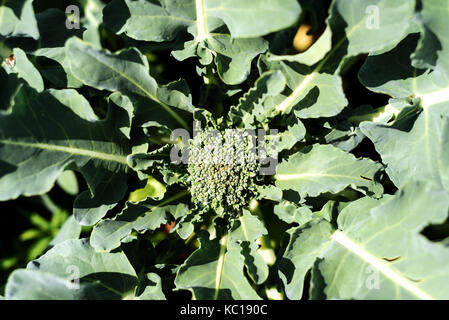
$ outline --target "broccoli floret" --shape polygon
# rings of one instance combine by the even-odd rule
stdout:
[[[223,134],[217,131],[206,131],[197,135],[194,139],[190,139],[190,149],[188,169],[190,177],[190,191],[194,202],[201,208],[205,210],[212,209],[217,213],[226,212],[236,212],[246,205],[255,193],[255,178],[259,171],[260,166],[257,160],[256,146],[252,136],[243,131],[226,130]]]

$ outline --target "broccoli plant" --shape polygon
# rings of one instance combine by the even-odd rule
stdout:
[[[76,185],[69,208],[55,197],[51,200],[70,215],[48,246],[10,274],[1,295],[6,299],[292,299],[449,299],[449,34],[447,26],[449,0],[113,0],[48,1],[16,0],[0,4],[0,200],[5,204],[40,195],[50,199],[55,188],[62,192]]]

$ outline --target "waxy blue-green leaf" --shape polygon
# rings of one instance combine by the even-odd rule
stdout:
[[[268,232],[262,223],[257,217],[253,215],[247,210],[244,210],[235,221],[231,229],[229,236],[231,241],[237,242],[241,247],[241,253],[245,258],[245,266],[250,276],[255,283],[260,284],[266,280],[268,276],[268,267],[262,256],[258,252],[259,246],[257,242],[262,236],[267,234]]]
[[[327,22],[330,30],[322,35],[322,45],[317,45],[321,40],[309,49],[316,56],[315,52],[322,54],[321,46],[327,50],[326,39],[332,32],[332,49],[318,62],[311,66],[302,59],[307,56],[307,52],[297,57],[267,55],[260,66],[264,70],[281,70],[286,78],[289,91],[273,100],[276,106],[272,112],[276,113],[288,113],[294,110],[296,115],[301,118],[309,118],[330,117],[339,114],[348,103],[343,92],[341,78],[337,75],[346,60],[362,53],[382,50],[393,46],[407,35],[414,13],[415,1],[390,0],[341,0],[333,2]]]
[[[138,288],[136,290],[136,297],[133,299],[142,300],[167,300],[162,290],[161,277],[155,273],[148,273],[144,278],[139,284]],[[141,289],[143,291],[140,293]]]
[[[173,52],[175,58],[182,61],[190,57],[198,56],[202,65],[209,65],[214,60],[219,75],[224,82],[231,85],[243,82],[248,76],[252,60],[258,55],[268,50],[268,43],[259,37],[264,35],[290,26],[299,18],[300,8],[297,2],[293,0],[271,1],[261,0],[253,1],[189,0],[185,1],[175,0],[161,0],[160,4],[143,1],[115,0],[105,7],[104,14],[104,21],[113,31],[119,34],[124,33],[137,40],[155,41],[173,41],[178,34],[189,32],[194,36],[194,40],[185,42],[184,47]],[[222,33],[219,29],[224,22],[231,34]],[[273,13],[282,14],[282,16],[273,16]]]
[[[442,184],[441,175],[445,165],[439,160],[444,158],[444,150],[449,146],[444,144],[443,126],[447,125],[449,110],[449,101],[448,97],[449,89],[449,66],[447,62],[449,55],[449,43],[445,44],[445,50],[438,52],[439,58],[432,72],[414,68],[410,57],[416,47],[418,36],[413,33],[400,43],[396,48],[383,54],[370,56],[360,71],[359,76],[362,83],[372,91],[385,93],[397,99],[413,97],[414,103],[421,111],[416,119],[397,121],[392,124],[385,124],[370,122],[363,122],[360,127],[364,134],[371,140],[387,166],[386,171],[396,186],[400,186],[411,178],[418,179],[432,179],[436,182]],[[447,16],[437,8],[432,16],[436,19],[440,14]],[[443,35],[446,31],[435,29],[437,35]],[[389,64],[388,61],[401,61],[401,64]]]
[[[174,129],[181,127],[188,129],[189,125],[188,119],[193,109],[190,96],[185,87],[175,83],[161,88],[150,75],[147,59],[136,49],[129,49],[116,53],[112,53],[98,48],[77,38],[70,38],[66,44],[66,52],[70,65],[72,73],[85,84],[102,90],[117,91],[128,96],[132,100],[136,100],[138,107],[137,113],[141,115],[140,120],[149,121]]]
[[[258,55],[265,52],[268,48],[268,43],[261,38],[237,39],[232,39],[229,35],[225,34],[213,33],[211,36],[204,40],[204,46],[208,51],[215,56],[214,60],[220,77],[227,85],[236,85],[241,83],[250,75],[251,63]]]
[[[266,199],[274,201],[280,201],[282,198],[282,190],[273,185],[269,185],[267,186],[256,186],[257,192],[258,194],[257,199]]]
[[[301,226],[313,219],[313,212],[308,207],[302,206],[298,206],[291,202],[286,200],[282,200],[282,201],[275,205],[273,210],[276,215],[282,220],[287,223],[291,224],[292,223],[297,223]]]
[[[97,224],[94,228],[91,235],[90,244],[97,250],[104,250],[109,251],[120,246],[122,240],[134,230],[142,233],[148,230],[154,230],[158,228],[163,224],[184,216],[188,215],[188,209],[186,205],[179,202],[180,199],[187,195],[187,192],[175,193],[177,194],[170,193],[161,197],[155,198],[149,197],[145,200],[135,204],[128,202],[124,210],[113,219],[104,219]]]
[[[448,299],[447,289],[449,250],[440,244],[431,242],[419,233],[428,224],[439,224],[445,220],[448,213],[449,197],[447,192],[430,184],[414,182],[408,184],[390,200],[370,210],[351,210],[351,205],[342,211],[338,220],[340,230],[333,234],[333,242],[328,250],[328,257],[318,266],[328,285],[325,291],[328,298],[385,299]],[[355,265],[361,272],[355,277],[347,271]],[[341,261],[340,267],[336,269],[335,261]],[[348,257],[343,260],[343,254]],[[428,201],[430,196],[432,201]]]
[[[76,176],[74,172],[70,170],[64,170],[60,175],[56,181],[56,182],[61,189],[62,189],[67,193],[71,195],[76,195],[79,191],[79,185]]]
[[[172,51],[172,54],[177,60],[182,61],[188,58],[197,56],[201,65],[209,65],[214,61],[219,76],[226,84],[231,85],[239,84],[245,80],[249,74],[252,60],[260,54],[264,52],[268,49],[268,44],[263,38],[233,39],[230,35],[222,33],[214,32],[200,42],[194,40],[185,42],[184,48]]]
[[[6,110],[10,108],[13,102],[15,94],[17,93],[20,87],[23,80],[19,79],[16,73],[8,73],[4,68],[0,67],[0,81],[3,85],[0,88],[0,110]]]
[[[425,26],[421,26],[422,35],[418,43],[418,45],[414,53],[410,55],[411,61],[412,66],[416,68],[426,69],[428,68],[432,69],[436,66],[438,58],[438,51],[442,50],[440,42],[436,36],[429,28]]]
[[[216,32],[218,33],[211,33],[209,37],[200,42],[193,40],[185,42],[184,47],[177,50],[172,50],[172,54],[178,61],[183,61],[188,58],[194,57],[198,57],[200,64],[206,66],[214,62],[217,69],[218,76],[228,85],[234,85],[242,83],[250,73],[251,63],[255,57],[268,50],[268,42],[261,38],[236,39],[232,39],[230,35]]]
[[[281,162],[278,166],[275,177],[277,187],[283,190],[293,190],[299,193],[300,197],[317,196],[326,192],[338,193],[349,186],[354,189],[367,194],[378,196],[383,192],[382,185],[376,181],[376,176],[383,166],[368,159],[358,159],[354,156],[330,145],[315,145],[311,148],[294,154],[286,161]]]
[[[361,131],[359,127],[352,127],[352,126],[346,130],[340,130],[336,129],[332,130],[329,134],[327,134],[325,138],[327,143],[328,143],[347,152],[350,152],[356,148],[363,140],[365,136]]]
[[[114,0],[106,6],[103,12],[103,19],[105,24],[117,34],[125,33],[129,37],[139,40],[154,41],[171,41],[181,32],[195,24],[195,3],[191,0],[184,1],[180,0],[164,0],[159,4],[152,2],[141,0],[137,1],[123,0]]]
[[[11,111],[0,115],[0,159],[2,166],[0,177],[0,200],[14,199],[21,195],[28,196],[45,193],[52,188],[57,178],[67,166],[72,165],[81,172],[91,189],[81,192],[74,202],[74,214],[80,224],[93,225],[121,200],[126,190],[125,176],[127,169],[126,155],[130,152],[128,140],[114,127],[117,119],[128,116],[118,109],[111,109],[106,120],[94,121],[86,116],[92,113],[86,100],[73,90],[51,90],[38,93],[27,87],[22,87],[16,96]],[[85,102],[72,105],[72,101]]]
[[[83,40],[97,45],[101,45],[101,34],[100,27],[103,21],[103,17],[102,12],[105,6],[105,4],[100,0],[79,0],[83,13],[84,17],[80,21],[82,26],[87,29],[83,32]]]
[[[231,240],[229,235],[225,235],[222,239],[218,239],[210,240],[207,232],[202,231],[198,233],[200,244],[200,248],[195,251],[178,270],[175,283],[177,289],[186,289],[191,291],[195,299],[200,300],[234,299],[239,300],[259,300],[260,298],[251,286],[243,273],[244,265],[244,257],[240,252],[242,248],[238,244]]]
[[[338,0],[334,2],[330,12],[331,16],[328,21],[332,28],[339,42],[332,47],[334,51],[346,46],[347,56],[355,56],[359,54],[367,52],[380,51],[386,48],[392,48],[403,38],[407,35],[413,23],[414,12],[416,3],[414,0]],[[344,36],[341,37],[342,28],[344,28]]]
[[[31,262],[26,269],[20,269],[14,272],[9,279],[5,290],[7,299],[52,299],[56,300],[77,299],[121,299],[133,293],[138,282],[136,274],[132,266],[123,252],[119,251],[112,253],[104,253],[95,252],[86,238],[81,240],[67,240],[55,246],[38,259]]]
[[[271,55],[270,58],[271,61],[275,61],[279,60],[286,61],[295,62],[306,65],[311,66],[315,64],[324,58],[328,52],[332,49],[332,33],[331,29],[328,25],[325,30],[315,43],[312,44],[305,52],[299,53],[295,55],[285,55],[283,56]]]
[[[312,269],[312,274],[311,287],[319,281],[321,286],[325,286],[318,270],[317,265],[327,249],[331,240],[332,233],[335,231],[330,222],[328,214],[324,211],[332,210],[332,204],[328,202],[320,212],[315,212],[307,214],[312,217],[302,225],[305,215],[289,215],[289,221],[299,223],[298,227],[293,228],[288,231],[289,237],[289,241],[283,257],[279,261],[279,266],[280,276],[284,284],[286,294],[289,299],[300,299],[303,294],[304,279],[308,271]],[[369,211],[373,207],[380,204],[379,200],[367,197],[351,203],[351,209],[353,213],[353,220],[357,219],[357,212]],[[281,203],[278,210],[284,211],[285,209],[292,208],[293,204]],[[295,209],[294,213],[299,213],[304,210]],[[311,288],[311,291],[316,290],[323,290]],[[286,214],[282,213],[283,217]]]
[[[315,72],[310,73],[310,67],[306,67],[296,62],[284,61],[277,57],[272,57],[270,53],[260,62],[265,65],[264,69],[281,71],[285,77],[288,90],[283,94],[273,97],[270,102],[271,108],[270,112],[272,117],[279,113],[287,114],[294,111],[294,114],[300,118],[311,118],[330,117],[339,114],[348,103],[343,90],[341,79],[339,76],[330,74]]]
[[[449,205],[449,193],[434,184],[421,182],[410,182],[393,196],[378,200],[363,198],[351,203],[343,209],[338,218],[338,230],[334,231],[328,222],[321,220],[297,228],[291,231],[292,236],[280,267],[287,294],[292,299],[300,299],[305,273],[316,261],[317,265],[314,271],[324,280],[323,287],[325,297],[329,299],[447,299],[449,249],[443,245],[429,241],[420,233],[426,225],[442,223],[447,217]]]
[[[228,28],[233,38],[246,38],[262,36],[272,32],[286,28],[292,25],[299,19],[300,7],[297,1],[289,0],[232,0],[196,0],[197,18],[197,29],[200,30],[203,26],[200,24],[201,18],[207,21],[208,17],[214,17],[223,20]]]
[[[278,141],[279,139],[278,144],[276,148],[278,152],[291,149],[296,143],[304,139],[306,134],[306,129],[303,123],[294,115],[287,115],[285,122],[286,127],[287,125],[287,130],[286,130],[277,134]]]
[[[446,21],[449,16],[448,8],[449,2],[448,0],[443,0],[441,1],[423,1],[420,13],[422,19],[422,23],[425,28],[432,32],[434,37],[429,41],[432,41],[432,53],[429,53],[429,58],[434,59],[436,55],[438,58],[436,62],[430,63],[431,65],[438,64],[441,68],[437,68],[443,70],[446,75],[449,70],[449,63],[447,59],[449,55],[449,40],[447,37]],[[424,30],[424,37],[428,36]],[[418,52],[419,50],[421,47],[418,47]]]
[[[271,110],[270,106],[266,107],[264,103],[267,97],[278,95],[285,89],[285,77],[278,71],[263,73],[255,83],[254,87],[249,90],[239,101],[238,106],[233,106],[229,112],[229,118],[233,125],[244,128],[255,128],[256,126],[254,122],[257,120],[263,122],[266,117],[266,109]]]
[[[19,78],[24,80],[28,85],[36,90],[36,91],[41,92],[44,90],[44,83],[42,77],[39,72],[36,68],[31,62],[28,58],[25,52],[19,48],[14,48],[13,52],[15,59],[15,65],[12,69],[10,66],[4,65],[4,68],[7,73],[16,73]]]
[[[82,83],[74,77],[70,70],[70,66],[67,59],[64,47],[66,40],[74,36],[81,37],[85,29],[81,24],[80,29],[73,28],[69,30],[66,26],[67,16],[63,11],[55,8],[50,8],[36,15],[40,35],[38,48],[32,52],[39,64],[39,70],[44,78],[51,82],[58,88],[78,88],[82,86]]]
[[[50,245],[53,246],[57,244],[61,243],[67,240],[75,239],[79,239],[81,232],[81,226],[76,220],[73,215],[66,220],[56,236],[51,242]]]
[[[449,191],[449,147],[448,149],[449,143],[449,115],[446,119],[444,126],[442,130],[443,133],[442,136],[440,148],[440,152],[439,164],[442,182],[444,187]]]
[[[106,24],[117,33],[125,33],[129,36],[138,40],[155,41],[172,41],[179,32],[192,28],[191,32],[198,37],[198,43],[208,37],[211,31],[209,20],[219,19],[224,21],[230,32],[232,38],[256,38],[291,26],[299,19],[300,7],[297,1],[291,0],[160,0],[156,2],[121,0],[114,0],[104,9],[104,19]]]
[[[61,277],[51,273],[43,272],[38,270],[18,269],[11,274],[8,280],[5,299],[12,300],[72,300],[117,299],[117,295],[112,292],[108,291],[98,283],[87,283],[79,284],[76,290],[70,288],[71,283],[67,281],[66,277]]]
[[[39,31],[37,25],[33,7],[33,0],[17,0],[11,1],[5,0],[0,3],[0,35],[7,37],[30,37],[37,40],[39,36]]]
[[[285,285],[285,292],[288,298],[297,300],[301,299],[303,293],[304,279],[307,273],[312,267],[318,257],[320,257],[329,244],[331,233],[333,229],[330,223],[324,220],[314,220],[303,226],[291,229],[288,231],[290,239],[284,255],[279,261],[280,277]]]

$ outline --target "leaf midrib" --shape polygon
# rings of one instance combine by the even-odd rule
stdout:
[[[137,82],[132,79],[133,78],[128,77],[123,73],[119,70],[105,63],[99,59],[94,55],[93,55],[88,52],[83,52],[88,55],[107,68],[115,72],[122,77],[130,82],[143,92],[149,98],[157,103],[165,110],[181,125],[186,129],[189,128],[186,122],[177,114],[171,108],[171,107],[164,103],[141,85]],[[89,47],[92,48],[92,46],[88,44],[84,44]],[[85,42],[80,40],[79,42],[81,43]]]
[[[207,18],[204,5],[204,0],[196,0],[195,3],[196,9],[196,13],[197,35],[197,42],[201,42],[208,38],[209,37],[209,33],[207,27]]]
[[[410,292],[417,297],[421,299],[428,300],[434,300],[434,298],[416,286],[416,284],[412,282],[385,263],[381,261],[376,257],[371,254],[358,244],[345,235],[342,231],[336,230],[332,236],[332,241],[334,241],[349,251],[346,251],[355,255],[365,262],[373,267],[380,272],[394,283],[405,289]]]
[[[369,181],[358,176],[355,176],[336,174],[311,173],[304,173],[302,174],[279,174],[275,175],[275,179],[278,181],[300,180],[303,178],[306,178],[313,179],[313,177],[333,177],[342,178],[359,179],[365,181]]]
[[[171,203],[183,197],[189,193],[188,189],[183,191],[169,198],[164,200],[160,203],[157,205],[150,207],[152,206],[146,206],[149,211],[142,217],[144,218],[148,217],[149,214],[154,213],[157,209],[162,209],[167,206]],[[118,234],[122,230],[128,228],[130,225],[132,230],[134,225],[140,218],[140,216],[138,219],[131,221],[124,221],[125,223],[121,225],[112,232],[112,234],[108,234],[109,238],[112,235]],[[116,219],[122,216],[123,216],[123,210],[118,216],[113,219],[107,220],[102,220],[104,221],[123,222],[123,220],[118,220]],[[135,205],[140,205],[144,206],[145,204],[141,202],[145,202],[147,200],[143,200],[139,203],[134,203],[130,201],[128,202]],[[121,237],[120,242],[124,239],[122,238]]]
[[[218,298],[222,280],[224,268],[226,255],[227,253],[227,248],[229,239],[229,235],[227,234],[221,239],[220,244],[220,249],[219,258],[217,262],[216,276],[215,278],[214,299],[215,300],[219,299]]]
[[[305,77],[303,81],[295,88],[291,94],[287,97],[276,107],[276,111],[281,112],[285,112],[289,107],[293,106],[293,102],[297,99],[310,82],[318,75],[322,68],[329,59],[351,35],[351,34],[357,30],[364,20],[365,19],[361,19],[357,24],[353,26],[345,36],[341,38],[328,54],[323,59],[311,73]]]
[[[68,153],[73,155],[84,156],[101,160],[120,163],[120,164],[127,165],[127,157],[120,155],[112,154],[96,151],[74,147],[63,146],[59,145],[55,145],[37,142],[31,142],[13,141],[1,139],[0,144],[19,146],[51,151],[58,152]]]

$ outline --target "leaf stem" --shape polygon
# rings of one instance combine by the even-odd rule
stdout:
[[[217,300],[218,298],[219,293],[221,285],[222,277],[224,266],[224,262],[228,244],[229,238],[229,236],[227,232],[220,240],[220,252],[218,261],[217,266],[215,281],[215,287],[214,300]]]
[[[201,42],[208,38],[209,37],[209,33],[207,27],[207,18],[205,12],[204,4],[204,0],[196,0],[196,8],[197,28],[197,42]]]

